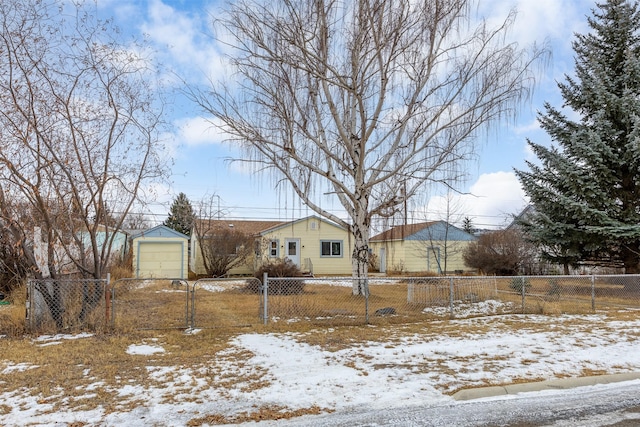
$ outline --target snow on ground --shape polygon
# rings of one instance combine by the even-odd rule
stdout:
[[[5,409],[0,421],[4,427],[21,425],[54,426],[73,422],[94,425],[150,425],[173,426],[185,425],[189,420],[208,414],[232,415],[271,405],[285,407],[291,410],[315,406],[330,410],[346,410],[363,405],[373,408],[386,408],[410,405],[456,405],[455,401],[446,393],[465,387],[582,375],[590,371],[613,373],[640,371],[640,344],[636,339],[640,330],[640,320],[620,321],[608,320],[604,314],[556,316],[510,315],[447,321],[461,332],[449,337],[426,325],[423,332],[408,336],[390,333],[388,342],[365,342],[334,352],[306,343],[297,333],[241,334],[232,339],[230,348],[197,366],[146,366],[150,380],[147,385],[130,384],[108,392],[117,394],[122,401],[122,409],[109,414],[100,409],[72,412],[63,408],[52,411],[51,398],[44,401],[17,390],[0,393],[0,409]],[[129,346],[126,352],[139,355],[143,367],[145,356],[164,351],[164,347],[153,341]],[[38,368],[22,364],[11,364],[0,360],[0,373],[8,375],[15,371]],[[89,400],[103,384],[97,379],[85,392]],[[221,381],[207,382],[202,378],[217,371]],[[131,411],[124,409],[128,401],[144,402]],[[197,339],[198,330],[188,331]],[[248,359],[236,356],[251,353]],[[222,381],[231,376],[235,381]]]
[[[131,344],[127,349],[125,353],[133,355],[150,355],[158,353],[164,353],[165,349],[160,346],[144,344],[136,345]]]

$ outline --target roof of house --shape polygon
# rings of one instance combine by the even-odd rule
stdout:
[[[295,224],[313,219],[339,228],[343,227],[314,215],[291,221],[273,221],[251,220],[235,220],[223,219],[217,220],[195,219],[201,225],[203,233],[206,234],[222,229],[233,228],[233,230],[246,234],[255,236],[262,235],[275,231],[284,227],[295,225]]]
[[[132,239],[135,239],[139,237],[161,237],[180,238],[189,239],[189,237],[183,234],[164,225],[159,225],[149,229],[141,231],[136,234],[131,236]]]
[[[245,220],[238,220],[222,219],[218,220],[196,219],[196,221],[201,228],[203,234],[207,234],[216,230],[231,229],[235,231],[249,235],[258,235],[262,232],[269,229],[286,224],[286,222],[280,221]]]
[[[311,220],[315,220],[344,230],[344,227],[314,215],[312,215],[303,218],[291,221],[281,223],[268,228],[261,231],[261,234],[264,234],[275,231],[284,227],[291,226],[303,222]]]
[[[475,236],[444,221],[431,221],[427,222],[400,225],[392,228],[372,237],[369,241],[375,242],[406,240],[413,240],[426,241],[430,240],[439,241],[472,241],[477,239]]]

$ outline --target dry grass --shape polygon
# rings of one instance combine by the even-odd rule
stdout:
[[[0,335],[17,336],[24,334],[25,330],[25,309],[26,291],[25,287],[19,287],[14,289],[7,299],[10,303],[9,305],[0,305]]]
[[[195,418],[190,421],[186,426],[193,427],[197,427],[205,424],[212,425],[235,424],[250,422],[257,422],[267,420],[274,420],[289,419],[305,415],[317,415],[323,413],[330,413],[334,410],[313,406],[306,408],[292,410],[288,408],[280,406],[263,406],[252,412],[242,412],[229,417],[222,414],[210,414],[203,417]]]

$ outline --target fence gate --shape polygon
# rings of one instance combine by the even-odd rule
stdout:
[[[85,330],[98,331],[106,329],[109,325],[109,308],[107,304],[107,299],[108,280],[84,279],[30,279],[27,284],[26,320],[30,331],[45,332],[51,332]]]
[[[184,329],[191,326],[191,299],[189,283],[185,279],[156,278],[148,279],[118,279],[112,283],[110,297],[108,303],[111,310],[111,325],[118,330],[137,329]]]
[[[198,280],[192,285],[191,326],[197,328],[214,328],[237,327],[255,325],[262,322],[260,309],[262,284],[257,278],[207,278]]]

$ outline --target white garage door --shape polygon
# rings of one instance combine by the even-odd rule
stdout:
[[[183,247],[182,243],[164,242],[140,242],[138,261],[138,277],[173,278],[181,278],[183,274]]]

